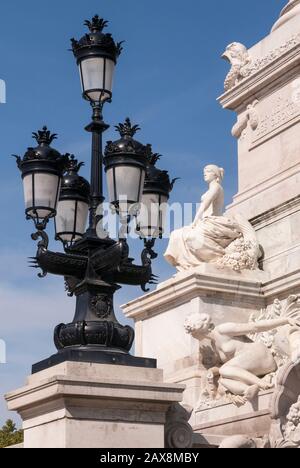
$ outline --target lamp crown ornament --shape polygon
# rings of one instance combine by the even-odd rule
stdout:
[[[102,32],[107,26],[109,22],[99,17],[99,15],[95,15],[91,20],[85,20],[84,25],[88,27],[90,32],[86,34],[79,40],[72,38],[71,40],[72,50],[75,56],[79,60],[81,60],[83,56],[88,55],[93,56],[101,52],[101,54],[105,54],[115,62],[120,55],[123,49],[122,45],[125,41],[115,42],[111,34]]]
[[[149,145],[150,149],[150,152],[147,157],[147,167],[144,188],[144,193],[151,193],[154,189],[168,197],[170,192],[172,191],[175,183],[180,178],[175,178],[171,182],[168,171],[162,170],[156,167],[156,163],[161,159],[162,155],[158,153],[153,153],[151,145]]]
[[[38,144],[38,146],[34,148],[29,146],[22,160],[17,160],[19,168],[26,163],[33,161],[43,160],[57,165],[57,168],[60,174],[65,170],[69,162],[69,155],[67,154],[63,155],[57,150],[50,146],[53,141],[57,139],[57,133],[52,133],[45,125],[42,129],[32,133],[32,138],[36,140]]]
[[[47,126],[44,126],[43,129],[32,133],[32,137],[36,140],[39,145],[44,144],[49,146],[56,138],[57,140],[57,134],[51,134],[50,130],[48,130]]]
[[[78,174],[79,170],[84,166],[84,162],[78,162],[74,155],[67,154],[68,158],[68,163],[66,167],[66,171],[64,176],[62,179],[60,198],[64,198],[68,193],[76,191],[77,198],[81,198],[85,201],[88,202],[90,191],[90,185],[88,181],[84,178]]]
[[[132,125],[130,118],[126,118],[124,123],[119,123],[119,125],[115,126],[116,131],[120,134],[121,138],[118,140],[113,142],[108,140],[105,152],[105,157],[109,156],[113,154],[119,154],[123,153],[132,156],[136,156],[143,159],[145,164],[150,151],[149,150],[150,145],[145,145],[139,142],[133,138],[136,133],[141,130],[139,125]]]
[[[70,173],[76,173],[76,175],[79,171],[85,164],[84,162],[79,162],[78,164],[78,161],[73,154],[69,154],[68,152],[67,156],[69,157],[68,167],[67,165],[67,171]]]
[[[162,155],[158,153],[154,153],[153,154],[151,145],[149,145],[150,149],[150,151],[147,158],[148,162],[149,165],[153,166],[161,159]]]
[[[92,33],[95,33],[99,31],[102,32],[105,27],[107,27],[108,23],[109,22],[99,17],[99,15],[95,15],[92,19],[90,22],[90,20],[86,20],[84,23],[85,27],[86,25]]]
[[[116,131],[119,132],[120,136],[123,137],[130,137],[132,138],[137,132],[141,130],[142,129],[138,126],[140,125],[132,125],[129,117],[127,117],[124,123],[119,123],[119,125],[115,126]]]

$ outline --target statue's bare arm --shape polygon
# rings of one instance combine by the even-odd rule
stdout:
[[[251,333],[258,333],[267,331],[289,324],[295,325],[294,321],[290,320],[290,319],[286,317],[281,319],[271,320],[266,320],[255,323],[240,324],[232,323],[226,323],[218,326],[217,330],[220,334],[234,337],[245,336]]]

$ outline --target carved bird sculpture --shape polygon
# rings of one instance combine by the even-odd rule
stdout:
[[[244,71],[245,66],[249,64],[251,60],[247,48],[242,44],[237,42],[233,42],[227,46],[226,51],[222,54],[222,58],[228,61],[231,65],[231,69],[227,76],[224,85],[226,92],[232,88],[242,79],[247,75]]]

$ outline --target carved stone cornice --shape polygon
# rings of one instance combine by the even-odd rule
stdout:
[[[290,79],[292,75],[299,76],[300,54],[300,34],[292,36],[284,45],[269,52],[266,56],[253,60],[252,65],[249,65],[248,75],[232,88],[217,99],[223,107],[227,109],[236,110],[240,107],[245,107],[253,102],[253,98],[258,98],[265,93],[265,89],[269,87],[274,87],[281,80],[283,75],[285,79]]]
[[[226,302],[231,302],[238,299],[241,304],[254,304],[258,306],[264,307],[264,298],[261,292],[262,283],[266,282],[269,278],[267,274],[259,270],[253,271],[245,271],[241,274],[228,269],[221,270],[213,265],[204,264],[199,267],[184,273],[180,273],[170,280],[160,284],[159,288],[147,295],[132,301],[127,304],[122,306],[123,311],[127,318],[135,319],[135,321],[155,316],[173,307],[178,307],[196,298],[213,296],[214,298],[219,298]]]
[[[287,216],[290,216],[291,214],[300,210],[300,195],[296,197],[281,204],[276,207],[269,210],[251,219],[250,221],[252,225],[256,230],[261,229],[267,225],[275,222]]]

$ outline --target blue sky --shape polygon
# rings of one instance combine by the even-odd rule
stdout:
[[[230,131],[235,118],[234,114],[221,109],[216,99],[222,92],[228,65],[219,57],[228,43],[238,41],[250,47],[267,34],[287,0],[251,0],[245,9],[245,2],[240,0],[218,0],[211,2],[196,0],[91,0],[84,2],[53,0],[49,3],[38,0],[2,0],[0,10],[0,78],[7,82],[7,104],[0,106],[0,209],[2,221],[0,235],[0,337],[7,342],[7,365],[0,365],[0,426],[8,416],[2,394],[23,384],[32,364],[55,352],[52,340],[53,327],[58,323],[72,320],[74,301],[66,297],[62,279],[51,277],[41,280],[36,277],[36,271],[27,268],[27,257],[35,255],[35,245],[29,237],[34,228],[24,217],[22,185],[12,154],[23,154],[32,143],[31,134],[45,124],[60,136],[55,145],[61,151],[73,153],[87,163],[83,173],[88,174],[90,155],[90,137],[82,128],[89,122],[90,112],[88,104],[82,100],[78,75],[72,54],[68,51],[71,37],[79,38],[85,31],[82,22],[97,13],[109,21],[109,30],[116,40],[126,40],[116,71],[113,100],[104,110],[105,119],[112,127],[105,136],[106,141],[115,138],[113,126],[128,116],[143,128],[137,139],[145,143],[152,143],[155,150],[163,155],[160,165],[174,177],[181,177],[172,194],[172,201],[197,202],[205,188],[201,174],[206,163],[213,163],[223,166],[227,172],[224,184],[228,203],[237,190],[237,169],[236,142],[231,136]],[[157,249],[160,255],[154,266],[154,271],[163,281],[175,272],[161,258],[167,241],[162,241]],[[116,296],[116,307],[141,294],[138,288],[125,287]],[[138,257],[141,245],[137,245],[132,252]],[[58,248],[53,240],[51,249]]]

